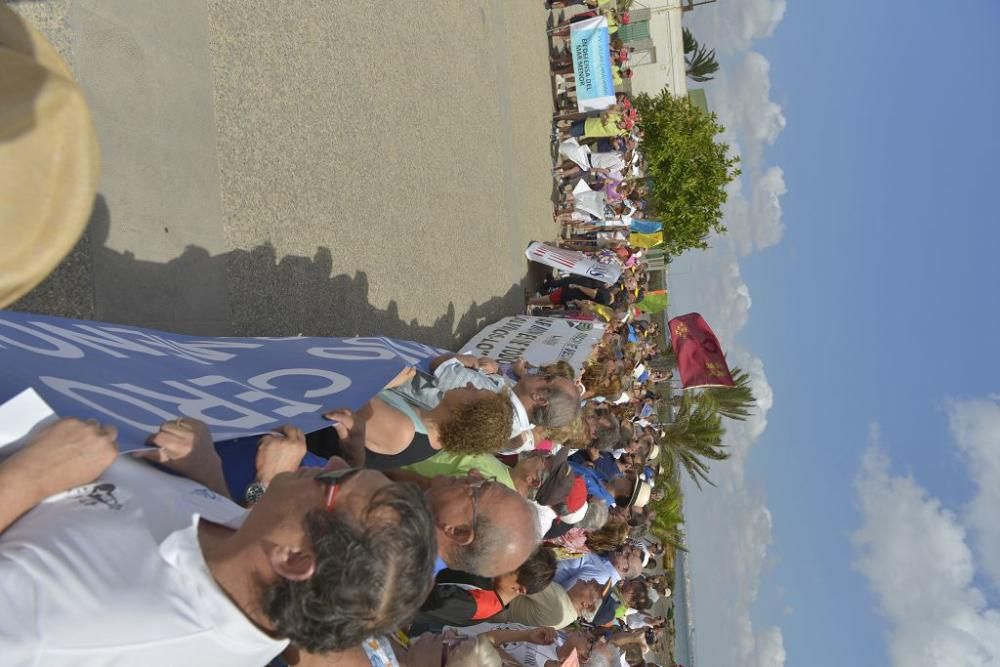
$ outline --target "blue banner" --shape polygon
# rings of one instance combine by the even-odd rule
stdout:
[[[652,234],[662,230],[662,225],[661,221],[641,219],[632,219],[629,224],[632,232],[648,234]]]
[[[205,421],[217,441],[265,433],[290,422],[308,432],[330,425],[320,417],[323,410],[333,408],[358,409],[408,365],[423,365],[443,351],[420,343],[377,337],[355,338],[208,338],[174,334],[129,326],[0,311],[0,403],[32,386],[59,415],[98,419],[119,427],[119,445],[123,451],[139,448],[163,421],[183,416]]]
[[[579,111],[606,109],[615,103],[615,93],[610,50],[610,42],[607,19],[602,16],[571,24],[571,45],[578,103]]]

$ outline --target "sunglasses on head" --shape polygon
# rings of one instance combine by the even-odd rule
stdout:
[[[344,482],[356,473],[360,472],[363,468],[352,467],[342,469],[325,471],[317,475],[315,479],[323,482],[327,484],[327,489],[325,499],[325,509],[328,513],[333,510],[338,492]]]

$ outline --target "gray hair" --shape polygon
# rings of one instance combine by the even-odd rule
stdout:
[[[344,513],[312,509],[303,519],[304,530],[311,544],[315,560],[315,571],[308,579],[297,581],[281,578],[263,591],[261,607],[278,635],[313,653],[344,650],[360,643],[368,636],[386,634],[408,621],[426,598],[432,586],[432,571],[437,552],[437,542],[433,520],[424,495],[415,484],[395,483],[381,488],[371,497],[361,521],[345,521]]]
[[[609,516],[609,509],[606,501],[592,496],[589,501],[588,509],[582,520],[575,526],[589,532],[601,528],[607,523]]]
[[[580,399],[578,395],[573,395],[568,392],[550,387],[545,388],[547,404],[535,407],[531,415],[532,420],[535,425],[553,428],[560,428],[569,424],[576,418],[580,411]]]
[[[473,639],[466,640],[449,655],[447,662],[447,667],[502,667],[503,660],[498,651],[487,636],[481,635]]]
[[[505,550],[508,541],[504,534],[504,527],[496,523],[488,516],[480,513],[477,518],[477,523],[474,539],[469,544],[454,548],[449,556],[449,565],[450,569],[476,574],[487,571],[490,563],[499,553]]]
[[[608,414],[600,419],[607,419],[609,423],[608,427],[602,424],[599,425],[592,444],[602,451],[610,451],[617,447],[621,442],[621,433],[619,420],[613,415]]]
[[[621,653],[617,647],[612,644],[595,644],[588,659],[584,664],[588,667],[617,667],[620,665]]]

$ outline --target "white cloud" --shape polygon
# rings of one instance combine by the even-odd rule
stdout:
[[[892,663],[898,667],[973,667],[997,664],[1000,659],[1000,610],[988,607],[983,593],[973,585],[975,566],[972,554],[965,541],[965,530],[954,513],[945,508],[910,476],[891,475],[889,458],[877,446],[871,446],[864,453],[856,487],[863,523],[853,537],[857,551],[856,568],[865,575],[878,601],[880,610],[889,622],[888,643]]]
[[[732,138],[738,137],[743,148],[741,153],[749,164],[754,167],[759,163],[764,146],[773,144],[784,129],[787,122],[781,106],[771,99],[770,64],[766,57],[756,52],[750,51],[745,54],[737,67],[732,72],[724,65],[718,76],[710,85],[712,107]]]
[[[785,664],[786,654],[783,644],[783,636],[779,627],[770,627],[757,635],[756,640],[755,653],[757,667],[780,667]]]
[[[713,473],[711,477],[725,491],[735,491],[743,487],[744,468],[752,447],[763,433],[767,425],[767,414],[773,405],[774,399],[773,391],[767,379],[763,361],[736,344],[728,344],[727,351],[727,360],[730,366],[742,368],[749,374],[751,387],[757,400],[755,408],[750,416],[744,421],[726,420],[726,432],[723,442],[732,457],[728,461],[715,463],[712,468]]]
[[[787,659],[780,627],[755,628],[751,615],[772,540],[772,517],[762,494],[749,491],[743,473],[750,451],[765,429],[774,398],[762,361],[735,341],[748,319],[753,299],[740,271],[739,257],[778,243],[785,233],[780,198],[787,192],[782,168],[762,165],[764,150],[775,142],[787,123],[781,107],[771,100],[770,63],[761,54],[750,52],[732,64],[724,63],[716,79],[706,85],[710,105],[727,129],[722,138],[742,160],[743,177],[731,185],[723,219],[729,234],[711,238],[709,251],[687,253],[672,264],[670,279],[672,313],[700,311],[719,337],[731,365],[747,370],[758,403],[756,412],[744,422],[727,421],[725,441],[732,458],[712,465],[710,477],[718,486],[699,493],[688,487],[687,522],[692,551],[698,658],[701,663],[753,667],[781,667]],[[784,14],[785,0],[740,0],[701,7],[693,13],[692,31],[701,42],[725,54],[749,48],[751,40],[769,36]]]
[[[762,572],[768,561],[768,551],[772,541],[772,518],[762,495],[750,492],[740,483],[732,488],[711,489],[701,494],[688,489],[689,504],[686,510],[692,558],[691,562],[698,646],[698,661],[703,664],[754,667],[778,667],[784,663],[784,650],[780,628],[771,627],[756,633],[751,617],[750,609],[757,597]]]
[[[729,198],[724,210],[724,222],[728,229],[727,237],[732,239],[740,256],[779,243],[784,232],[780,199],[787,191],[783,171],[779,166],[762,167],[764,149],[776,141],[786,126],[786,120],[781,106],[771,100],[770,65],[764,55],[749,51],[731,73],[725,65],[716,80],[708,84],[711,105],[726,130],[721,139],[729,143],[732,152],[741,156],[743,176],[730,184],[728,191]]]
[[[973,531],[975,548],[984,570],[992,579],[994,586],[1000,587],[1000,519],[997,514],[1000,509],[1000,396],[991,396],[986,399],[951,401],[947,407],[951,432],[957,445],[967,461],[970,476],[978,489],[966,509],[964,517]]]
[[[707,251],[690,251],[675,260],[670,267],[669,283],[673,313],[696,311],[701,313],[712,327],[726,349],[747,322],[752,302],[749,288],[742,278],[739,262],[731,241],[727,236],[714,236],[709,240],[710,246]]]
[[[762,494],[748,490],[744,476],[745,463],[751,449],[766,428],[768,411],[773,407],[774,397],[766,376],[763,362],[732,340],[739,328],[729,328],[734,321],[744,321],[750,298],[746,293],[745,300],[737,299],[744,307],[733,307],[730,319],[717,319],[723,326],[716,327],[709,315],[705,316],[719,335],[731,366],[739,366],[750,374],[753,390],[758,400],[756,410],[745,422],[727,420],[724,442],[731,454],[730,460],[712,463],[710,477],[718,486],[699,492],[688,487],[686,513],[693,560],[694,593],[699,663],[751,667],[781,667],[786,659],[780,628],[771,627],[756,633],[751,616],[751,608],[757,598],[762,572],[767,563],[772,539],[772,515]],[[731,278],[738,281],[738,264],[737,271]]]
[[[782,218],[782,208],[779,198],[787,192],[784,179],[784,172],[780,167],[772,166],[763,172],[749,177],[751,181],[751,192],[749,200],[743,193],[741,178],[730,184],[729,197],[724,210],[724,222],[728,231],[726,235],[732,242],[739,255],[746,255],[776,244],[783,238],[785,227]]]
[[[769,37],[783,18],[786,7],[786,0],[737,0],[699,6],[685,21],[692,30],[699,42],[716,49],[720,53],[730,53],[747,49],[753,40]]]

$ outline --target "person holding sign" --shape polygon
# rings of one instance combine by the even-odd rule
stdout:
[[[513,408],[509,399],[509,390],[500,393],[463,385],[444,392],[439,403],[430,408],[419,407],[400,394],[387,390],[381,392],[359,410],[336,409],[326,412],[324,416],[334,422],[333,426],[306,436],[310,451],[324,457],[343,455],[358,465],[379,470],[390,470],[428,459],[440,451],[462,454],[491,453],[506,448],[513,421]]]
[[[333,460],[326,469],[306,468],[276,476],[252,512],[242,509],[218,490],[183,476],[165,473],[134,455],[118,455],[115,427],[65,418],[43,428],[21,448],[0,463],[0,653],[5,664],[60,666],[126,664],[147,667],[206,664],[238,667],[266,664],[290,646],[315,654],[357,646],[366,636],[388,632],[404,622],[427,597],[437,550],[436,534],[427,503],[416,485],[393,483],[376,471],[348,468],[342,460]],[[169,470],[219,480],[218,461],[206,428],[185,418],[167,423],[152,440],[159,449],[142,455],[153,456]]]
[[[514,411],[512,428],[509,433],[510,443],[501,449],[505,454],[534,448],[530,435],[535,426],[561,427],[570,423],[579,413],[579,393],[572,379],[548,373],[521,376],[511,391],[503,376],[497,374],[501,368],[495,360],[473,355],[445,354],[431,361],[432,378],[418,376],[395,390],[413,402],[425,405],[437,405],[451,389],[470,386],[505,395]]]

